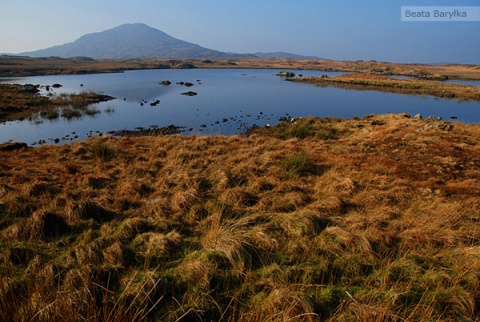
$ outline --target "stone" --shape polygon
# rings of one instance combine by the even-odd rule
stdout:
[[[0,144],[0,151],[12,151],[20,149],[28,148],[28,147],[27,143],[21,142],[8,142],[6,143]]]
[[[188,92],[181,93],[182,95],[191,96],[196,96],[197,94],[197,93],[192,91],[188,91]]]

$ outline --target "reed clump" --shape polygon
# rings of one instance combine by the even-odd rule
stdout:
[[[306,118],[252,131],[249,136],[216,137],[172,136],[121,138],[102,137],[67,145],[0,151],[0,320],[11,321],[289,321],[477,321],[480,314],[480,169],[480,126],[416,119],[403,115],[372,115],[352,120]],[[336,139],[324,139],[322,132],[334,128]]]

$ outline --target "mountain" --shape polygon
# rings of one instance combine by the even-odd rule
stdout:
[[[320,57],[314,56],[307,56],[282,52],[270,52],[268,53],[258,52],[253,54],[257,57],[262,58],[282,58],[301,59],[325,59]]]
[[[248,56],[254,57],[251,55],[229,54],[214,50],[205,48],[198,45],[177,39],[159,30],[140,23],[126,24],[105,31],[85,35],[73,42],[40,50],[21,53],[21,55],[36,57],[45,57],[54,56],[66,58],[80,56],[91,57],[95,59],[167,58],[212,58]]]

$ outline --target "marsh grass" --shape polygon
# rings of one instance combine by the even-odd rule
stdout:
[[[396,79],[372,74],[349,74],[328,78],[321,78],[317,77],[303,78],[296,78],[295,81],[315,84],[321,86],[334,86],[344,88],[349,88],[361,90],[373,90],[405,94],[424,95],[429,95],[441,98],[451,99],[455,99],[459,101],[480,101],[480,89],[477,87],[457,84],[443,83],[439,81],[419,79],[413,80]]]
[[[51,120],[58,119],[60,115],[57,108],[47,108],[49,109],[40,112],[40,116],[49,120]]]
[[[71,120],[69,119],[79,118],[82,116],[82,112],[79,110],[74,108],[68,107],[66,107],[62,109],[61,115],[62,117]]]
[[[260,129],[249,136],[98,138],[63,146],[51,146],[0,152],[0,320],[11,321],[327,321],[477,321],[480,311],[480,205],[478,201],[480,177],[479,126],[456,123],[447,131],[437,122],[410,118],[405,115],[380,115],[348,120],[307,118],[268,129]],[[300,125],[309,128],[306,136],[280,138],[272,134]],[[337,140],[325,140],[317,136],[321,128],[336,128]]]
[[[96,94],[91,92],[76,94],[71,94],[49,95],[46,97],[28,93],[22,90],[22,86],[18,85],[0,84],[0,120],[15,120],[27,118],[34,119],[37,115],[41,118],[50,120],[54,120],[61,116],[68,119],[76,118],[85,115],[93,116],[101,112],[97,109],[93,108],[90,105],[109,100],[114,98],[104,95]]]
[[[304,118],[295,118],[291,120],[281,122],[280,124],[274,127],[266,128],[258,128],[249,131],[249,132],[272,136],[283,140],[292,138],[305,139],[311,137],[315,137],[322,140],[335,140],[339,138],[341,134],[348,130],[345,129],[341,130],[335,126],[337,123],[341,123],[341,120],[327,117],[315,120],[309,117]]]

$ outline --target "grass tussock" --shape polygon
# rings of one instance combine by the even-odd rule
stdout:
[[[283,166],[286,173],[289,178],[292,178],[300,176],[304,176],[313,171],[314,164],[307,152],[303,151],[293,156],[285,159]]]
[[[90,147],[93,158],[94,158],[100,161],[108,161],[115,158],[117,154],[117,150],[109,145],[108,143],[100,142],[98,142],[98,143]]]
[[[0,152],[0,320],[21,321],[400,321],[477,321],[480,314],[480,204],[478,200],[480,181],[480,127],[456,123],[444,127],[444,122],[414,119],[404,115],[380,115],[347,120],[305,118],[270,128],[257,129],[248,136],[100,138],[68,145]],[[319,134],[327,128],[335,128],[335,140],[325,139]]]

